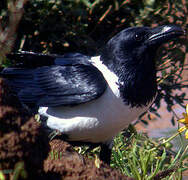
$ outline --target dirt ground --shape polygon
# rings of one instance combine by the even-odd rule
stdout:
[[[133,179],[121,174],[118,170],[112,169],[101,161],[100,168],[96,167],[94,160],[91,160],[86,157],[83,157],[73,150],[72,146],[66,142],[61,140],[55,139],[50,142],[49,143],[47,135],[44,131],[40,126],[40,125],[28,112],[23,109],[16,98],[10,95],[10,92],[3,81],[0,79],[0,169],[7,174],[5,179],[10,179],[14,176],[19,178],[16,179],[35,179],[35,180],[40,179],[41,180],[45,179],[61,180],[59,179],[68,180],[95,180],[99,179],[120,180],[129,180]],[[52,156],[52,152],[57,152],[62,154],[58,156]],[[9,174],[5,172],[10,171]]]

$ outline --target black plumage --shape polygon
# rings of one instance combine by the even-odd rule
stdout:
[[[75,105],[87,102],[97,98],[101,96],[105,90],[107,85],[105,80],[102,74],[96,67],[91,65],[88,60],[87,56],[80,54],[68,54],[64,56],[52,55],[47,55],[25,52],[24,53],[12,54],[7,57],[11,58],[18,59],[19,63],[19,68],[7,68],[2,71],[3,76],[7,78],[8,83],[12,89],[17,95],[21,101],[23,103],[30,106],[32,105],[52,107],[62,105]],[[26,68],[20,68],[24,66]]]

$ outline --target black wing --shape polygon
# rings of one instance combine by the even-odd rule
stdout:
[[[105,80],[101,72],[95,67],[87,60],[85,55],[82,60],[81,54],[77,54],[75,58],[73,55],[62,56],[53,56],[53,59],[50,65],[48,60],[52,57],[48,55],[47,62],[48,66],[41,66],[46,64],[45,63],[38,65],[37,68],[5,68],[1,73],[2,76],[6,78],[8,83],[12,89],[18,96],[22,103],[27,105],[48,106],[73,105],[84,103],[90,101],[99,97],[103,94],[105,90],[107,85]],[[40,55],[34,54],[34,59],[37,55],[38,61],[40,61]]]

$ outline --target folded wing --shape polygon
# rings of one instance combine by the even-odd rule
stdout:
[[[80,53],[76,55],[46,57],[47,66],[45,63],[45,59],[43,55],[43,65],[35,65],[34,69],[31,65],[26,65],[26,68],[22,68],[24,63],[19,67],[13,68],[6,68],[0,73],[7,81],[13,92],[18,96],[22,103],[28,105],[47,106],[52,107],[66,105],[76,105],[90,101],[95,99],[99,97],[103,94],[105,90],[107,85],[105,80],[101,72],[95,67],[86,60],[87,55],[82,57]],[[37,58],[40,62],[40,58],[35,53],[33,58],[29,55],[31,60]],[[28,63],[32,64],[31,62]]]

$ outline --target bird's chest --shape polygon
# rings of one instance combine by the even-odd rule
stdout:
[[[103,96],[93,101],[80,105],[73,107],[44,108],[40,108],[39,113],[48,116],[47,124],[50,128],[58,130],[68,135],[70,140],[77,141],[99,142],[103,142],[108,140],[114,137],[118,132],[122,130],[143,112],[147,109],[147,107],[141,108],[133,108],[126,106],[123,102],[119,97],[115,96],[111,89],[107,89]]]

